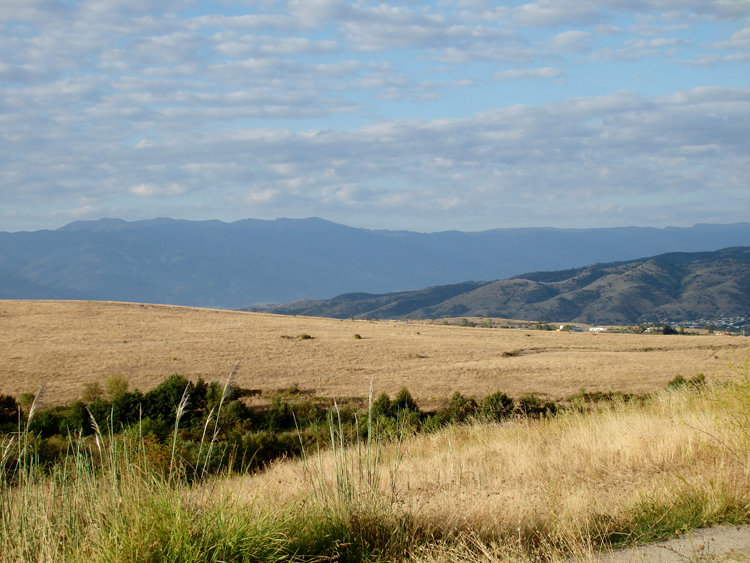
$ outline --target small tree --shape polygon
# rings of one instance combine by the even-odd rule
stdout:
[[[281,397],[277,396],[273,398],[272,403],[265,416],[264,428],[269,431],[275,432],[294,428],[295,420],[291,405]]]
[[[129,383],[126,377],[121,374],[111,374],[104,379],[104,386],[105,390],[110,399],[112,400],[128,391]]]
[[[192,392],[193,386],[186,378],[178,374],[174,374],[158,386],[146,394],[144,398],[144,414],[148,417],[168,425],[174,424],[178,405],[187,386],[189,396]],[[190,413],[186,413],[185,419],[185,427],[190,426]]]
[[[85,384],[81,395],[81,399],[84,403],[89,404],[93,403],[98,400],[102,399],[104,393],[101,384],[97,381],[95,382],[90,382]]]
[[[112,419],[113,425],[117,430],[122,426],[127,426],[138,422],[142,415],[142,406],[144,399],[143,395],[137,390],[136,391],[122,393],[113,398],[112,403]]]
[[[406,387],[402,387],[394,399],[392,405],[393,412],[419,412],[419,407]]]
[[[20,394],[18,398],[17,403],[24,411],[28,412],[35,399],[35,393],[26,392]]]
[[[388,394],[382,391],[379,396],[374,400],[371,406],[373,418],[376,418],[380,416],[387,417],[391,417],[393,414],[393,408],[391,400]]]

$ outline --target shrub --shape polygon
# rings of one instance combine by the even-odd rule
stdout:
[[[93,424],[90,419],[92,417],[100,427],[104,427],[110,419],[112,412],[112,404],[101,399],[98,399],[88,405],[89,423],[91,425]]]
[[[35,414],[31,420],[29,426],[30,431],[34,434],[43,438],[49,437],[59,433],[59,429],[61,425],[60,415],[52,409],[45,409]],[[79,430],[80,426],[75,429],[75,430]]]
[[[151,436],[153,441],[157,442],[161,445],[163,445],[174,429],[174,420],[171,424],[158,419],[144,418],[139,423],[139,429],[143,436]]]
[[[451,397],[448,409],[448,413],[451,421],[458,422],[463,422],[472,416],[477,412],[478,406],[475,399],[466,397],[456,390]]]
[[[194,387],[186,378],[178,374],[173,375],[144,396],[144,414],[148,417],[173,426],[176,417],[177,407],[186,389],[188,394],[192,395]],[[182,427],[190,427],[195,421],[195,411],[193,407],[193,398],[191,398],[181,423]]]
[[[514,403],[512,398],[501,392],[497,392],[483,398],[479,406],[479,411],[482,417],[492,421],[499,421],[508,417],[513,413],[514,407]]]
[[[250,411],[245,404],[238,400],[232,400],[229,402],[224,404],[223,409],[221,414],[222,418],[222,423],[229,426],[233,426],[250,417]]]
[[[212,380],[207,386],[205,394],[206,400],[206,405],[209,410],[220,403],[223,392],[224,387],[216,380]]]
[[[388,394],[382,391],[379,396],[373,402],[371,406],[372,414],[374,418],[381,417],[393,417],[393,408],[391,400]]]
[[[56,432],[63,435],[76,433],[80,432],[85,435],[92,433],[93,430],[90,423],[90,418],[86,409],[86,405],[80,401],[75,401],[62,413],[58,420],[56,428]],[[46,414],[50,411],[43,411],[42,414]],[[35,417],[34,421],[38,420]]]
[[[17,403],[23,410],[28,412],[29,409],[33,403],[35,399],[35,394],[33,393],[26,392],[20,394],[18,398]]]
[[[325,409],[311,400],[298,400],[292,404],[292,408],[297,424],[301,427],[305,427],[325,420],[326,416]]]
[[[113,374],[106,377],[104,381],[104,387],[107,394],[111,400],[113,400],[121,395],[125,394],[128,391],[129,383],[126,377],[121,374]]]
[[[425,431],[435,431],[447,425],[451,421],[448,411],[442,410],[426,417],[422,423],[422,429]]]
[[[518,410],[521,414],[531,417],[540,417],[546,414],[554,414],[558,411],[558,407],[556,403],[549,401],[542,401],[536,394],[527,394],[519,399]]]
[[[406,411],[413,412],[419,412],[419,407],[406,387],[402,387],[397,394],[392,403],[392,412]]]
[[[138,422],[142,416],[142,405],[145,397],[137,390],[130,393],[126,392],[120,394],[113,398],[112,403],[112,421],[113,427],[116,431],[122,428]]]
[[[673,378],[666,386],[666,390],[672,390],[677,389],[688,386],[695,387],[695,388],[705,386],[705,374],[700,373],[695,376],[689,379],[685,379],[682,375],[678,375]]]
[[[101,399],[104,393],[101,384],[98,382],[89,382],[84,385],[83,391],[81,395],[81,400],[85,403],[89,404]]]
[[[7,395],[0,395],[0,424],[13,423],[18,423],[19,407],[14,397]]]
[[[292,429],[295,425],[295,421],[293,411],[290,404],[282,398],[277,396],[273,400],[270,408],[266,413],[264,422],[262,425],[265,430],[273,432]]]

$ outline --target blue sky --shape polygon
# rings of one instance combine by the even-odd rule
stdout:
[[[0,231],[56,228],[74,220],[116,217],[131,220],[158,217],[225,220],[317,216],[358,227],[428,231],[521,227],[688,226],[702,222],[725,223],[750,220],[750,0],[544,0],[501,3],[473,0],[383,2],[323,0],[193,2],[180,0],[4,0],[0,5]]]

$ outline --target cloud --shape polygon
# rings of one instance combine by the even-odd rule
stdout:
[[[502,80],[533,79],[536,78],[558,78],[564,73],[559,69],[548,67],[543,68],[527,69],[517,69],[502,71],[495,73],[495,78]]]
[[[729,20],[742,17],[750,13],[750,2],[743,0],[735,2],[728,0],[634,0],[540,0],[521,4],[513,8],[510,13],[514,22],[520,25],[536,26],[589,25],[607,22],[615,13],[630,14],[654,14],[672,18],[687,13],[691,13],[704,17]]]
[[[750,53],[730,53],[732,54],[716,55],[703,54],[691,60],[686,60],[682,61],[685,65],[704,67],[712,67],[720,64],[729,63],[744,63],[750,61]]]
[[[140,184],[128,188],[128,191],[132,194],[138,197],[153,197],[157,196],[161,197],[166,196],[178,196],[184,194],[187,190],[185,186],[175,183],[171,183],[166,185]]]
[[[550,46],[552,49],[572,52],[582,52],[588,50],[594,39],[593,33],[579,30],[569,30],[555,35],[550,41]]]
[[[161,2],[115,0],[9,0],[0,6],[0,186],[0,206],[8,217],[48,217],[56,209],[138,213],[214,213],[218,216],[248,213],[357,217],[360,222],[383,220],[466,221],[482,216],[484,224],[578,213],[582,210],[619,210],[615,220],[649,221],[630,210],[649,209],[652,201],[684,196],[686,209],[711,190],[711,203],[735,200],[748,179],[747,92],[740,77],[727,78],[710,67],[748,61],[747,0],[537,0],[503,5],[485,0],[447,0],[436,3],[321,0],[235,2],[202,5],[180,0]],[[737,214],[742,207],[735,205],[724,214]]]

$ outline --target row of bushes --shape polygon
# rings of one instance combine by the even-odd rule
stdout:
[[[241,470],[256,468],[280,456],[296,456],[306,447],[328,442],[333,424],[337,432],[344,428],[346,440],[364,438],[372,430],[385,439],[437,429],[450,423],[462,423],[472,419],[499,423],[515,417],[547,417],[569,408],[584,410],[596,403],[617,401],[644,400],[646,396],[582,391],[560,404],[529,394],[515,399],[501,392],[492,393],[478,400],[455,391],[446,407],[433,412],[422,411],[408,390],[403,387],[393,398],[382,392],[372,403],[369,409],[355,406],[339,407],[324,399],[312,399],[299,392],[275,396],[266,408],[249,408],[241,400],[244,390],[201,380],[193,383],[176,373],[148,393],[130,392],[121,383],[107,390],[112,397],[108,400],[99,393],[89,394],[88,402],[80,400],[68,405],[39,410],[27,423],[24,413],[12,396],[0,396],[0,430],[9,433],[24,427],[36,442],[36,455],[53,464],[63,455],[68,437],[82,438],[94,433],[97,426],[116,433],[136,428],[141,439],[148,437],[150,455],[166,459],[165,448],[169,448],[170,436],[188,464],[195,462],[207,437],[216,445],[213,465]],[[700,375],[688,380],[678,377],[669,383],[668,388],[703,384],[704,378]],[[175,421],[180,428],[175,432]]]

